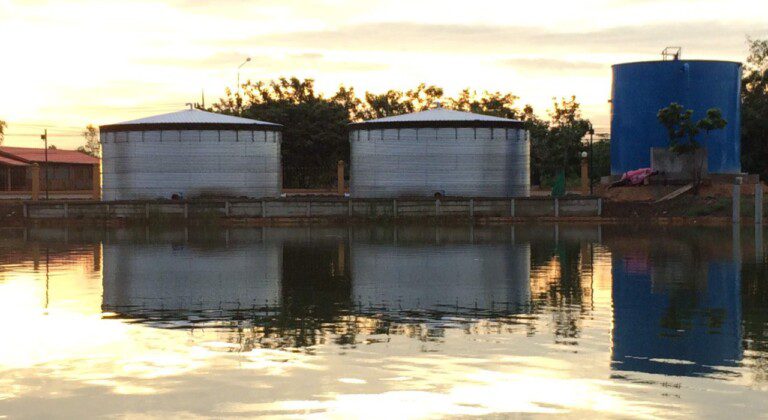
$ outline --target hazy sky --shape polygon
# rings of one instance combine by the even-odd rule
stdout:
[[[254,59],[241,69],[241,79],[269,79],[283,75],[315,78],[319,90],[330,94],[341,84],[354,86],[359,92],[412,87],[422,81],[444,87],[450,95],[464,88],[510,91],[521,97],[520,106],[529,103],[544,117],[553,96],[576,95],[599,130],[607,132],[611,78],[610,65],[619,62],[657,59],[665,45],[683,46],[683,58],[719,59],[743,61],[746,54],[746,36],[768,37],[768,0],[581,0],[553,1],[478,0],[457,2],[442,0],[260,0],[74,1],[0,0],[0,117],[9,123],[5,144],[39,146],[39,132],[47,126],[53,144],[71,149],[83,142],[79,133],[86,124],[105,124],[182,109],[186,102],[198,101],[204,88],[207,104],[222,96],[225,87],[236,85],[236,68],[248,55]]]

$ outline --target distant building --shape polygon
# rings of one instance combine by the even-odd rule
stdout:
[[[89,199],[93,198],[98,199],[100,191],[99,170],[99,159],[78,151],[71,150],[49,149],[46,156],[46,150],[41,148],[7,147],[3,146],[0,150],[0,198],[13,199],[34,199],[45,197],[46,189],[50,198],[67,199],[78,198]]]
[[[521,121],[438,108],[429,110],[350,124],[351,163],[350,192],[353,197],[384,197],[441,195],[475,197],[524,197],[530,195],[530,138]]]
[[[282,125],[191,109],[99,127],[103,154],[103,199],[110,200],[192,198],[204,196],[215,197],[278,197],[282,188],[280,155],[282,134]]]

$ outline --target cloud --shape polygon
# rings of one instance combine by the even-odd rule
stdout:
[[[754,23],[701,21],[650,25],[622,26],[588,32],[553,31],[538,27],[483,25],[458,25],[407,23],[399,22],[344,26],[333,29],[262,35],[234,43],[255,44],[282,47],[334,50],[457,53],[492,53],[503,54],[549,52],[594,53],[656,53],[668,45],[681,45],[690,50],[712,53],[733,53],[735,48],[742,49],[746,35],[760,36],[768,33],[768,28]]]
[[[302,53],[275,55],[257,55],[251,56],[252,60],[243,70],[243,74],[254,69],[271,72],[275,71],[290,74],[295,71],[308,70],[314,70],[326,72],[346,71],[359,72],[364,72],[386,70],[390,66],[385,63],[331,59],[320,53],[307,52]],[[204,57],[162,57],[139,60],[139,64],[164,67],[173,67],[198,70],[205,69],[235,69],[249,55],[236,51],[218,53]]]
[[[606,69],[609,65],[602,63],[580,61],[572,61],[555,59],[541,58],[510,58],[497,61],[499,65],[516,69],[523,72],[550,73],[559,73],[563,72],[572,73],[585,73],[594,72]]]

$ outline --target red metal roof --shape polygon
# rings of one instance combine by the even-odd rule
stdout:
[[[99,159],[78,151],[74,150],[48,149],[48,162],[53,163],[86,164],[91,165],[99,163]],[[0,149],[0,154],[5,154],[7,159],[19,158],[19,163],[23,164],[24,161],[41,163],[45,162],[45,149],[39,148],[9,147],[3,146]]]
[[[0,165],[13,166],[26,166],[29,164],[28,163],[8,157],[1,155],[0,156]]]

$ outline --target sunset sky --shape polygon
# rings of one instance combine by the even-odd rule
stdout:
[[[422,82],[443,86],[451,96],[463,88],[510,91],[520,97],[519,106],[529,103],[544,117],[553,96],[576,95],[600,132],[607,132],[611,78],[610,65],[619,62],[658,59],[664,46],[683,46],[683,58],[745,60],[747,37],[768,37],[768,2],[764,0],[606,0],[552,1],[475,0],[467,3],[438,0],[260,0],[76,1],[0,0],[0,119],[8,121],[5,145],[40,146],[39,133],[48,127],[52,143],[61,148],[74,148],[84,142],[79,134],[87,123],[107,124],[184,108],[184,103],[199,101],[203,89],[208,105],[223,95],[225,87],[236,85],[236,68],[248,55],[254,59],[241,69],[242,81],[288,76],[313,77],[320,92],[331,93],[341,84],[354,86],[358,92],[410,88]]]

